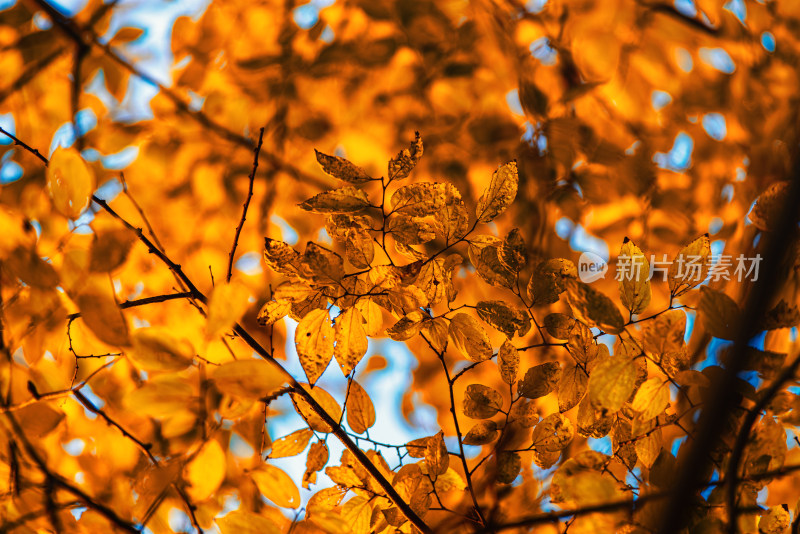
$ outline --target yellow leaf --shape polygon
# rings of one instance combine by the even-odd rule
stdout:
[[[472,384],[467,387],[463,402],[463,411],[466,416],[475,419],[487,419],[492,417],[498,413],[502,407],[503,403],[503,398],[497,391],[490,387],[479,384]]]
[[[479,221],[485,223],[489,222],[506,210],[516,197],[519,178],[517,168],[516,162],[513,161],[499,167],[493,174],[488,187],[478,201],[476,212]]]
[[[758,525],[759,534],[789,534],[792,520],[789,511],[784,508],[783,504],[770,507],[766,514],[762,515]]]
[[[356,496],[347,501],[342,508],[341,515],[344,520],[350,528],[353,534],[368,534],[371,532],[370,525],[372,506],[370,500],[360,496]]]
[[[309,425],[311,429],[320,432],[327,433],[333,430],[299,393],[292,392],[291,397],[296,410]],[[319,386],[312,389],[306,384],[300,384],[334,421],[338,422],[342,413],[341,408],[333,397]]]
[[[461,194],[454,186],[446,183],[445,198],[445,202],[441,209],[434,220],[436,232],[441,235],[448,244],[453,242],[463,237],[468,231],[469,216]]]
[[[434,221],[434,217],[417,217],[405,214],[401,212],[393,215],[389,220],[387,227],[387,231],[392,234],[396,242],[404,246],[424,244],[431,241],[436,238]]]
[[[301,453],[305,449],[313,435],[313,430],[306,428],[295,431],[290,434],[276,440],[272,444],[272,448],[268,458],[280,458],[294,456]]]
[[[299,274],[308,280],[324,284],[338,284],[344,275],[344,261],[338,254],[319,245],[313,242],[309,242],[303,255],[300,260],[299,269]]]
[[[598,364],[596,368],[591,371],[589,381],[589,395],[592,405],[597,408],[612,412],[618,411],[631,395],[635,386],[636,374],[636,369],[633,359],[617,356],[608,358]]]
[[[421,311],[415,310],[400,319],[391,327],[386,330],[386,334],[392,339],[396,341],[403,341],[409,339],[420,332],[423,322],[424,316]]]
[[[478,273],[481,278],[491,285],[512,288],[515,283],[515,274],[511,271],[501,262],[499,257],[500,251],[499,246],[492,243],[481,248],[477,254],[471,257]]]
[[[428,183],[415,183],[398,188],[393,194],[390,202],[392,210],[392,214],[397,213],[401,213],[404,215],[418,217],[435,216],[443,207],[447,201],[448,193],[448,184],[426,182]]]
[[[473,317],[464,313],[457,313],[451,320],[449,328],[449,337],[455,347],[468,359],[475,362],[483,361],[491,358],[493,354],[491,344],[485,331]]]
[[[789,181],[779,181],[773,183],[763,192],[759,196],[747,216],[759,230],[768,231],[774,230],[784,204],[786,195],[789,189]]]
[[[584,321],[590,326],[595,326],[607,333],[616,334],[622,331],[625,323],[619,310],[612,300],[589,285],[579,281],[571,280],[567,288],[568,300],[578,319]]]
[[[90,255],[90,261],[89,270],[95,272],[110,272],[122,266],[127,258],[131,248],[135,240],[133,233],[127,229],[123,228],[112,230],[97,234],[97,238],[92,244]]]
[[[544,320],[544,326],[548,333],[553,337],[560,340],[567,340],[570,336],[572,329],[576,322],[575,319],[567,315],[560,313],[553,313],[546,316]]]
[[[708,275],[708,265],[711,253],[709,235],[704,234],[693,241],[682,249],[673,260],[668,271],[668,284],[672,295],[677,296],[702,283]]]
[[[529,316],[523,311],[517,308],[511,306],[500,300],[493,301],[480,301],[475,308],[480,318],[510,338],[516,333],[520,336],[524,336],[529,331],[531,324]]]
[[[80,311],[83,321],[100,340],[110,345],[117,346],[127,346],[129,342],[129,333],[127,321],[119,308],[110,291],[98,283],[85,287],[74,299]]]
[[[298,302],[303,300],[314,294],[315,290],[302,280],[291,280],[282,283],[275,288],[272,297],[276,300],[284,300],[292,302]]]
[[[224,517],[214,519],[222,534],[280,534],[281,530],[272,520],[254,513],[239,510],[235,510],[227,513]]]
[[[407,442],[405,446],[409,456],[413,458],[424,458],[427,451],[427,445],[431,437],[427,437],[420,438]]]
[[[55,208],[63,215],[71,219],[77,219],[87,206],[94,187],[94,177],[90,168],[85,162],[76,149],[70,148],[58,147],[51,156],[46,175],[48,189]]]
[[[521,469],[521,457],[517,452],[504,451],[497,454],[497,482],[504,484],[511,484],[517,477]]]
[[[583,366],[575,365],[569,365],[562,371],[558,386],[558,395],[559,411],[563,413],[571,409],[581,401],[588,388],[589,377]]]
[[[108,45],[114,47],[128,43],[137,39],[145,32],[142,28],[125,27],[116,32]]]
[[[554,413],[541,420],[536,426],[532,434],[532,444],[537,451],[554,452],[563,450],[572,440],[574,436],[574,430],[571,421],[559,413]]]
[[[495,440],[499,434],[496,423],[490,419],[476,423],[467,433],[463,439],[463,443],[467,445],[482,445],[487,444]]]
[[[444,440],[443,431],[441,431],[430,438],[427,442],[425,457],[426,466],[429,474],[434,477],[443,474],[447,471],[449,464],[449,455]]]
[[[289,300],[273,300],[265,303],[257,315],[257,322],[263,326],[268,326],[273,324],[281,319],[290,313],[292,304]]]
[[[632,403],[632,408],[640,413],[639,416],[645,420],[651,419],[663,413],[666,408],[669,404],[670,398],[669,382],[659,377],[653,377],[643,383],[636,393]]]
[[[315,309],[302,318],[295,331],[295,340],[298,357],[308,379],[309,383],[313,385],[326,369],[333,355],[334,349],[334,333],[327,310]]]
[[[192,363],[195,353],[193,345],[188,340],[175,338],[167,329],[153,327],[136,329],[132,336],[132,349],[129,353],[130,358],[141,368],[148,371],[179,371],[187,368]]]
[[[409,148],[401,151],[393,158],[388,162],[388,177],[390,181],[403,179],[407,177],[414,168],[422,156],[424,151],[422,141],[419,132],[415,132],[415,138],[411,143]]]
[[[330,511],[337,507],[348,490],[339,486],[332,487],[323,489],[311,496],[308,502],[307,510],[310,517],[321,511]]]
[[[249,307],[250,291],[241,281],[233,280],[229,283],[220,283],[215,286],[209,299],[207,324],[206,329],[208,338],[212,338],[231,328],[244,314]]]
[[[518,228],[514,228],[505,237],[499,251],[499,257],[501,262],[511,271],[517,273],[527,264],[527,248],[522,236]]]
[[[303,210],[315,213],[355,213],[364,209],[369,206],[369,201],[366,193],[362,190],[351,186],[347,186],[339,189],[331,190],[320,193],[298,205]]]
[[[512,343],[508,340],[505,340],[498,353],[498,364],[503,381],[508,384],[512,384],[516,382],[518,373],[520,360],[519,353]]]
[[[577,278],[577,269],[574,264],[569,260],[561,258],[555,258],[538,264],[533,273],[527,287],[527,294],[533,303],[537,305],[549,304],[557,302],[561,293],[567,289],[567,284],[568,280]]]
[[[347,231],[345,245],[345,251],[347,259],[354,267],[363,269],[368,267],[372,262],[374,258],[374,248],[372,236],[366,230],[358,228],[352,228]]]
[[[289,245],[283,241],[265,238],[264,260],[267,265],[275,271],[284,274],[294,274],[297,270],[301,255]]]
[[[722,339],[731,340],[735,339],[741,318],[741,312],[736,302],[727,295],[704,285],[701,289],[701,297],[698,306],[699,313],[703,320],[706,331],[713,336]]]
[[[360,313],[364,322],[362,326],[367,336],[374,337],[382,334],[383,316],[380,308],[371,298],[361,298],[355,303],[355,307]]]
[[[347,423],[356,434],[361,434],[374,425],[376,416],[374,407],[371,399],[363,387],[354,380],[352,380],[350,386],[350,390],[347,398],[346,405]]]
[[[256,471],[252,472],[252,478],[262,495],[271,501],[277,506],[287,508],[297,508],[300,504],[300,496],[299,491],[291,478],[282,470],[270,464],[264,464]]]
[[[193,502],[205,501],[214,495],[224,480],[226,473],[226,455],[218,441],[212,439],[206,442],[194,458],[184,467],[183,478],[187,482],[186,493]]]
[[[318,441],[311,444],[306,460],[306,470],[303,477],[303,487],[309,490],[309,484],[316,482],[316,472],[322,469],[327,464],[329,457],[329,451],[326,444],[323,442]]]
[[[673,309],[661,314],[652,321],[644,329],[644,339],[643,340],[644,348],[650,355],[659,359],[666,353],[680,350],[684,345],[684,341],[686,326],[686,313],[680,309]]]
[[[350,307],[341,312],[336,318],[334,355],[344,375],[348,376],[355,368],[366,353],[368,346],[366,335],[364,331],[362,315],[356,307]]]
[[[626,237],[623,243],[618,259],[618,270],[621,276],[619,284],[620,297],[623,305],[633,314],[639,314],[646,309],[651,300],[650,271],[649,262],[639,248]]]
[[[453,490],[463,490],[466,488],[466,484],[461,476],[453,468],[448,468],[445,473],[437,477],[434,486],[437,492],[445,492]]]
[[[212,377],[218,389],[225,394],[252,399],[262,398],[272,393],[285,383],[285,378],[275,365],[263,360],[249,359],[227,362],[215,368]]]
[[[518,386],[519,394],[524,397],[532,399],[542,397],[550,393],[556,386],[559,382],[561,375],[560,363],[556,362],[547,362],[529,368],[524,377]]]
[[[330,156],[315,150],[316,158],[318,162],[326,173],[335,178],[354,184],[359,184],[367,182],[373,179],[360,167],[343,158],[336,156]]]
[[[641,461],[643,465],[649,469],[655,462],[662,449],[662,429],[657,427],[654,431],[647,433],[636,439],[634,446],[638,457]]]

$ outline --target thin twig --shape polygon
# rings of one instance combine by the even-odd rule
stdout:
[[[232,275],[234,257],[240,235],[245,222],[247,213],[253,193],[254,182],[258,164],[259,154],[261,150],[264,131],[263,126],[260,130],[258,141],[254,153],[253,167],[249,176],[249,183],[248,192],[244,203],[241,217],[236,229],[232,247],[230,252],[227,272],[226,281],[230,282]]]

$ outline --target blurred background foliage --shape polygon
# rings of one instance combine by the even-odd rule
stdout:
[[[471,207],[499,164],[516,158],[521,179],[516,203],[493,227],[498,236],[520,227],[534,258],[572,258],[588,250],[612,262],[625,235],[648,253],[673,255],[680,247],[707,231],[715,254],[754,254],[763,227],[746,217],[757,196],[775,182],[788,179],[797,141],[800,3],[789,0],[619,0],[604,2],[585,0],[434,0],[190,1],[58,2],[6,0],[0,3],[0,126],[49,157],[58,146],[77,148],[92,167],[97,194],[136,226],[147,226],[205,293],[224,276],[233,232],[246,193],[257,131],[266,127],[254,195],[236,257],[237,274],[255,298],[243,322],[266,345],[270,340],[254,320],[273,280],[260,261],[264,235],[292,243],[331,243],[319,221],[294,206],[335,183],[315,164],[314,149],[348,158],[374,176],[385,175],[385,162],[421,131],[426,152],[414,176],[455,183]],[[26,399],[29,380],[39,392],[64,390],[105,363],[89,358],[77,368],[73,354],[100,354],[97,341],[81,322],[71,323],[71,340],[65,336],[69,304],[46,284],[20,284],[3,270],[4,321],[15,368],[2,366],[8,398]],[[0,139],[3,259],[33,252],[66,274],[99,236],[119,226],[93,203],[73,221],[51,209],[43,164],[9,139]],[[399,420],[387,430],[413,438],[440,426],[452,435],[448,398],[436,390],[438,362],[414,357],[390,343],[374,342],[369,367],[375,389],[413,371],[413,377],[386,395],[392,405],[387,418]],[[126,501],[125,474],[138,460],[130,442],[105,428],[105,422],[81,417],[78,405],[65,403],[69,428],[50,438],[54,463],[109,491],[119,513],[138,504]],[[177,284],[143,247],[132,246],[125,262],[110,275],[118,302],[171,292]],[[152,433],[150,418],[129,410],[131,396],[148,379],[118,364],[92,385],[92,394],[140,434]],[[168,402],[149,406],[172,453],[190,448],[199,431],[185,399],[197,395],[197,383]],[[128,312],[135,326],[161,325],[192,340],[204,327],[204,319],[179,300]],[[259,448],[259,414],[234,429],[251,448]],[[223,340],[211,340],[203,356],[212,363],[230,359]],[[469,300],[492,298],[490,285],[472,284],[456,288]],[[788,265],[784,299],[796,303],[795,265]],[[786,352],[789,336],[767,336],[763,349]],[[654,302],[660,310],[670,301],[666,284],[654,284]],[[292,337],[291,323],[275,329],[276,347]],[[72,439],[79,439],[93,454],[70,454]],[[728,284],[727,293],[738,301],[747,285]],[[691,337],[703,361],[708,337]],[[776,502],[784,502],[788,483],[775,486]],[[616,284],[609,276],[597,287],[611,292]],[[17,271],[36,270],[30,262],[17,261]],[[105,452],[115,460],[96,462]],[[411,355],[423,353],[412,341]]]

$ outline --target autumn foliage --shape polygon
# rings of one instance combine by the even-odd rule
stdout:
[[[552,0],[510,1],[357,0],[182,3],[90,2],[71,11],[44,0],[16,1],[0,6],[0,305],[0,532],[322,532],[783,533],[795,532],[800,521],[800,360],[799,135],[800,4],[789,0],[609,1]]]

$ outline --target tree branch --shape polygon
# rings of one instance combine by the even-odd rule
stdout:
[[[230,282],[232,275],[233,264],[235,252],[238,245],[238,241],[245,222],[247,213],[251,199],[253,195],[253,189],[255,176],[258,165],[258,160],[261,149],[264,132],[263,126],[260,130],[258,141],[254,151],[254,160],[252,169],[249,178],[249,183],[248,192],[243,207],[241,218],[236,228],[235,234],[229,258],[226,281]]]

